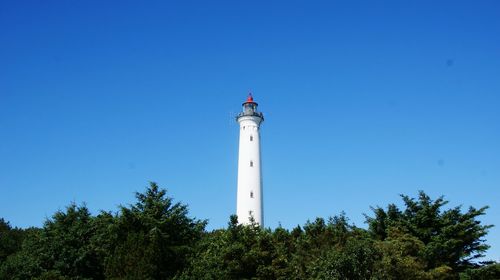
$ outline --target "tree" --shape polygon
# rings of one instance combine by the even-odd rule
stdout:
[[[5,260],[9,255],[13,254],[19,250],[20,250],[23,238],[24,238],[24,230],[17,228],[12,228],[9,223],[2,218],[0,218],[0,266]]]
[[[56,274],[60,278],[68,277],[72,279],[103,279],[103,273],[102,262],[98,257],[91,243],[95,229],[93,223],[93,219],[88,209],[84,206],[79,206],[72,204],[63,211],[57,211],[52,218],[47,220],[42,229],[35,229],[29,230],[22,245],[22,249],[16,254],[8,258],[7,262],[2,268],[0,275],[8,275],[10,279],[29,279],[41,277],[41,279],[54,278]]]
[[[366,217],[370,232],[375,239],[385,241],[391,231],[397,231],[416,238],[423,246],[416,255],[425,266],[425,270],[430,270],[442,267],[448,267],[456,273],[475,267],[474,260],[484,256],[484,252],[490,247],[484,243],[484,237],[492,225],[483,225],[476,219],[485,213],[486,207],[478,209],[471,207],[463,214],[460,206],[445,210],[441,209],[449,202],[440,197],[434,201],[421,190],[417,200],[401,194],[405,207],[402,211],[392,203],[385,209],[378,207],[373,209],[375,217]]]
[[[361,280],[366,279],[371,279],[374,264],[376,260],[376,252],[371,241],[367,239],[355,238],[349,238],[342,248],[334,248],[328,251],[325,256],[314,260],[308,269],[308,274],[311,279],[333,279],[337,280],[350,279],[357,279]]]
[[[257,276],[258,270],[261,264],[266,261],[266,257],[262,255],[258,244],[262,234],[265,234],[263,230],[255,224],[248,226],[238,224],[237,216],[233,215],[230,219],[227,229],[216,230],[206,234],[202,240],[198,243],[195,252],[191,257],[189,266],[179,277],[179,279],[248,279]]]
[[[145,193],[136,193],[137,202],[129,207],[122,207],[115,223],[111,224],[109,243],[110,251],[105,261],[105,272],[107,277],[113,279],[168,279],[183,270],[187,262],[187,257],[191,252],[195,243],[202,237],[206,222],[187,217],[188,211],[187,206],[179,203],[173,203],[173,199],[166,196],[166,190],[160,189],[156,183],[151,182]]]
[[[103,279],[103,273],[102,260],[99,259],[95,249],[91,242],[94,236],[96,229],[94,225],[94,220],[86,206],[78,206],[72,204],[66,208],[66,212],[59,211],[54,215],[52,220],[47,220],[41,233],[41,240],[42,246],[41,251],[45,252],[42,259],[47,269],[52,269],[58,271],[64,276],[93,279]]]
[[[380,256],[374,266],[374,278],[387,280],[410,279],[420,280],[443,279],[454,276],[450,273],[450,268],[446,266],[440,267],[431,271],[425,271],[425,261],[418,256],[426,245],[417,238],[409,234],[400,231],[396,228],[391,228],[387,234],[387,238],[381,241],[375,241],[375,249],[379,252]]]
[[[489,263],[485,265],[484,266],[473,269],[469,269],[465,271],[466,272],[460,274],[460,279],[463,280],[493,280],[500,279],[500,263]]]

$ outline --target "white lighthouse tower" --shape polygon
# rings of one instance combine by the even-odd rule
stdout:
[[[236,119],[240,126],[239,150],[238,167],[237,198],[237,214],[239,223],[244,224],[250,224],[252,219],[263,228],[263,197],[262,180],[261,163],[260,140],[260,125],[264,119],[263,114],[257,111],[257,104],[250,93],[247,99],[242,105],[244,110],[238,115]]]

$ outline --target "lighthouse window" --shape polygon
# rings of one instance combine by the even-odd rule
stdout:
[[[250,161],[250,167],[253,167],[253,161]]]
[[[250,138],[250,141],[253,141],[253,136],[251,134]]]
[[[251,191],[250,194],[250,198],[253,198],[254,196],[253,191]]]

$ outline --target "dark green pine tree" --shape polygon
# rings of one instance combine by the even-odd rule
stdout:
[[[17,228],[12,228],[9,223],[2,218],[0,218],[0,266],[5,261],[8,256],[13,254],[20,250],[23,239],[25,234],[24,230]]]
[[[443,210],[443,208],[448,202],[443,197],[433,200],[421,190],[417,200],[404,195],[402,197],[406,208],[401,210],[393,204],[389,205],[385,211],[382,207],[373,208],[374,217],[366,217],[370,233],[378,240],[386,240],[392,232],[392,236],[401,236],[407,239],[413,237],[422,244],[421,248],[413,254],[423,263],[426,271],[438,268],[452,270],[455,274],[476,266],[475,260],[484,256],[484,252],[490,247],[483,241],[491,225],[482,225],[478,219],[479,216],[483,215],[488,207],[476,208],[470,207],[467,212],[462,212],[460,207]]]
[[[193,247],[202,236],[206,222],[188,217],[188,207],[180,203],[174,203],[172,198],[166,196],[166,190],[160,189],[157,184],[152,182],[144,193],[136,193],[137,202],[129,207],[122,207],[115,223],[111,226],[109,244],[110,251],[105,261],[105,275],[111,279],[169,279],[185,268],[187,261],[187,256],[192,253]]]
[[[47,220],[42,229],[32,229],[28,230],[20,251],[8,258],[6,263],[0,271],[0,278],[7,276],[9,277],[4,279],[104,279],[102,261],[97,254],[92,242],[95,230],[93,218],[86,207],[72,204],[65,210],[56,212],[51,219]]]

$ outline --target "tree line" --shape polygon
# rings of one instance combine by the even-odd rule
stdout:
[[[442,197],[432,199],[422,191],[417,198],[401,195],[404,205],[401,209],[394,204],[372,208],[372,215],[366,215],[367,230],[351,224],[345,214],[312,220],[290,230],[280,227],[275,229],[261,228],[255,224],[244,226],[239,224],[236,216],[231,216],[226,228],[206,231],[207,221],[189,217],[187,205],[175,201],[154,182],[143,193],[136,193],[136,202],[128,206],[121,206],[116,213],[102,211],[93,216],[85,205],[70,204],[64,211],[58,211],[39,228],[34,227],[25,229],[13,227],[4,219],[0,219],[0,279],[291,279],[482,279],[500,279],[500,264],[492,261],[480,261],[489,247],[484,239],[492,225],[483,225],[477,218],[485,213],[487,207],[477,208],[471,207],[464,212],[461,207],[445,208],[448,202]]]

